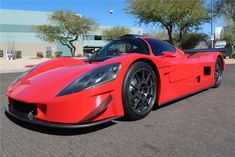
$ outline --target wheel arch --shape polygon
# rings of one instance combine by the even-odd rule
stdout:
[[[222,65],[223,72],[225,69],[225,63],[224,59],[222,55],[218,55],[215,60],[216,62],[217,58],[220,58],[223,64]]]
[[[159,100],[161,85],[161,80],[159,71],[157,66],[151,59],[147,58],[139,58],[132,62],[129,67],[131,67],[131,65],[137,62],[141,61],[145,62],[150,65],[153,69],[156,75],[157,79],[157,92],[156,105],[159,105]]]

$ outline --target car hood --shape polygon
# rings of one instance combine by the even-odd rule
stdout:
[[[9,86],[7,94],[10,97],[12,97],[18,100],[27,100],[27,102],[40,98],[45,98],[45,97],[49,98],[53,97],[73,81],[89,71],[99,66],[99,64],[81,64],[79,65],[71,65],[60,67],[55,68],[35,74],[31,76],[27,76],[16,83],[12,85]]]
[[[145,57],[147,55],[139,54],[125,54],[119,56],[108,59],[102,62],[94,62],[91,64],[83,60],[71,59],[66,58],[62,59],[50,60],[49,62],[41,64],[40,66],[25,77],[14,84],[9,86],[7,93],[8,97],[15,99],[19,101],[22,101],[30,103],[35,102],[41,103],[39,102],[49,101],[56,97],[56,95],[66,87],[73,81],[78,78],[82,75],[94,69],[105,65],[119,62],[124,65],[128,63],[130,59],[141,57]]]

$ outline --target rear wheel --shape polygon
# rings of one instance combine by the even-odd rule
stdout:
[[[215,88],[218,88],[220,85],[221,84],[223,75],[222,62],[221,58],[218,57],[215,64],[214,77],[215,84],[214,85]]]
[[[135,62],[129,69],[126,75],[124,80],[122,92],[123,92],[122,97],[124,107],[125,117],[131,120],[137,120],[142,118],[146,116],[152,109],[155,103],[157,95],[157,82],[155,73],[150,65],[145,62]]]

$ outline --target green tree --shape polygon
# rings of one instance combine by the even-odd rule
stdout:
[[[154,38],[162,40],[168,40],[168,36],[166,32],[159,32],[149,31],[151,32],[147,32],[142,35],[147,36]]]
[[[230,24],[231,23],[235,22],[235,0],[216,0],[214,4],[214,10],[216,15],[223,16],[226,22]]]
[[[74,46],[74,42],[78,40],[80,36],[89,32],[93,30],[97,25],[94,19],[82,17],[71,11],[67,11],[59,10],[53,13],[53,14],[49,16],[48,21],[49,19],[50,24],[38,25],[36,28],[38,32],[39,37],[44,40],[50,43],[58,41],[59,42],[63,45],[67,46],[70,50],[72,56],[75,56],[76,47]]]
[[[222,40],[226,40],[228,44],[228,47],[230,47],[234,53],[233,56],[235,59],[235,0],[216,0],[215,4],[214,2],[214,7],[215,15],[220,17],[221,16],[223,17],[225,21],[228,25],[225,31],[222,32],[222,36],[221,38]]]
[[[103,36],[104,36],[109,40],[111,40],[116,39],[126,34],[129,34],[131,31],[129,28],[121,26],[115,26],[115,27],[104,29],[102,32]]]
[[[173,31],[177,31],[179,34],[179,40],[181,41],[184,33],[185,33],[193,29],[199,29],[199,26],[203,23],[208,21],[209,15],[208,17],[208,12],[205,7],[204,2],[206,0],[143,0],[139,1],[135,0],[127,0],[128,4],[130,5],[126,8],[126,12],[132,15],[137,18],[140,23],[151,24],[159,25],[167,30],[169,41],[173,43]]]
[[[232,23],[226,32],[225,30],[222,34],[222,40],[226,40],[228,43],[229,47],[231,47],[233,52],[235,53],[235,21],[233,24]]]
[[[190,49],[195,48],[195,45],[196,47],[199,43],[199,42],[203,41],[207,43],[206,40],[207,36],[206,34],[198,33],[188,33],[184,35],[182,39],[182,41],[180,47],[183,49]]]

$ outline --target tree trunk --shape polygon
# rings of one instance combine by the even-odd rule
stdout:
[[[67,46],[70,50],[71,56],[74,57],[75,56],[75,52],[76,48],[72,43],[73,42],[69,42],[69,44],[67,43],[65,43],[61,40],[59,40],[62,45]]]
[[[69,41],[70,44],[72,48],[72,49],[71,53],[73,58],[75,55],[76,47],[75,47],[73,42],[77,40],[78,39],[78,35],[76,33],[72,33],[70,30],[70,34],[71,33],[76,37],[74,39]]]
[[[184,30],[180,29],[178,42],[178,46],[181,48],[182,48],[182,44],[183,36],[183,31]]]
[[[173,43],[172,30],[172,28],[168,29],[167,28],[168,33],[169,41],[172,45]]]
[[[73,48],[71,46],[67,45],[67,46],[70,50],[71,56],[73,56]]]
[[[70,40],[67,39],[69,38],[65,38],[66,40],[61,39],[59,40],[60,42],[61,43],[66,46],[70,49],[71,56],[74,57],[75,55],[76,47],[75,47],[73,42],[77,40],[78,39],[78,35],[75,33],[74,33],[68,29],[69,32],[73,35],[74,35],[74,39]],[[66,42],[67,43],[64,42],[65,40]]]
[[[181,44],[183,32],[180,28],[179,39],[179,40]]]
[[[71,46],[72,47],[71,52],[72,57],[75,57],[75,54],[76,48],[73,44],[73,42],[69,42]]]

